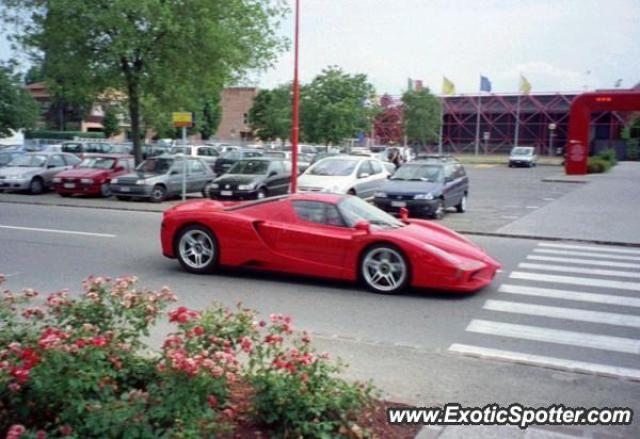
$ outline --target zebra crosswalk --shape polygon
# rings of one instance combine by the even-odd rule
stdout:
[[[529,255],[511,271],[495,293],[485,301],[478,316],[469,323],[460,339],[449,347],[450,352],[460,354],[576,371],[640,380],[640,249],[608,246],[539,242]]]

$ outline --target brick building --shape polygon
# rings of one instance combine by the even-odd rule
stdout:
[[[250,140],[253,136],[248,124],[248,114],[250,109],[253,104],[253,99],[257,95],[258,89],[254,87],[230,87],[223,90],[221,98],[222,118],[215,137],[220,140],[235,142]]]

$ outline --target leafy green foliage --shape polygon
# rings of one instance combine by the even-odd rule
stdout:
[[[72,140],[77,137],[83,138],[102,139],[106,138],[104,132],[92,132],[70,131],[62,131],[40,130],[29,130],[24,133],[26,139],[49,139]]]
[[[292,88],[291,84],[285,84],[271,90],[260,90],[255,98],[252,106],[249,112],[249,121],[251,128],[261,140],[289,139],[291,135],[292,111]]]
[[[377,110],[369,105],[374,96],[374,88],[367,80],[366,75],[362,74],[351,75],[344,72],[339,67],[333,66],[323,70],[321,74],[315,77],[311,83],[301,88],[300,120],[301,128],[301,138],[305,141],[313,143],[340,144],[344,139],[356,137],[360,131],[370,131],[371,119]]]
[[[637,117],[635,118],[623,128],[621,135],[622,139],[626,140],[627,146],[627,160],[640,160],[640,118]]]
[[[120,122],[118,118],[118,114],[116,110],[112,107],[108,107],[105,111],[103,120],[102,125],[103,123],[105,137],[109,138],[120,133]]]
[[[589,157],[587,165],[587,173],[603,173],[608,171],[612,166],[610,161],[602,158],[602,157],[597,156],[595,157]]]
[[[615,166],[617,163],[617,155],[615,150],[613,149],[605,149],[600,152],[597,156],[599,158],[610,163],[610,166]]]
[[[417,91],[407,91],[402,95],[404,119],[404,132],[408,138],[409,142],[424,145],[428,142],[437,141],[441,124],[442,112],[442,107],[438,98],[430,92],[428,88]]]
[[[5,21],[20,26],[18,40],[24,45],[44,54],[44,66],[47,76],[61,83],[68,92],[80,96],[96,96],[106,89],[116,89],[126,94],[131,122],[131,131],[136,159],[141,160],[142,111],[141,101],[150,96],[157,104],[156,110],[167,114],[173,111],[195,111],[204,107],[203,96],[216,96],[225,84],[237,79],[250,69],[268,67],[285,42],[273,31],[287,9],[282,0],[123,0],[88,2],[84,0],[57,0],[44,3],[38,0],[1,0]]]
[[[20,76],[14,72],[11,65],[0,65],[0,137],[5,137],[10,135],[12,130],[16,131],[23,128],[30,128],[34,127],[40,111],[37,103],[22,86],[22,82]]]
[[[205,103],[201,113],[196,116],[196,126],[199,130],[204,140],[209,139],[217,130],[222,117],[222,110],[219,96],[217,96],[209,100]]]

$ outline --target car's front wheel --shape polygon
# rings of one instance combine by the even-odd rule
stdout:
[[[150,200],[157,203],[165,200],[167,191],[165,186],[157,184],[152,189],[152,191],[150,196]]]
[[[377,293],[392,294],[398,293],[406,287],[410,280],[410,274],[409,265],[405,257],[400,250],[388,244],[379,244],[373,246],[366,251],[361,259],[360,266],[360,277],[369,289]]]
[[[443,199],[439,199],[433,212],[431,216],[434,219],[438,219],[438,220],[443,218],[445,213],[445,208],[444,201]]]
[[[257,192],[256,198],[259,199],[263,199],[267,197],[268,195],[266,189],[262,188]]]
[[[105,182],[101,185],[100,189],[100,193],[102,197],[110,197],[111,195],[111,191],[110,184],[109,182]]]
[[[180,263],[187,271],[200,274],[210,272],[214,270],[218,262],[219,248],[217,240],[212,232],[205,227],[197,225],[193,225],[187,227],[180,232],[175,242],[175,252]]]
[[[466,212],[467,208],[467,197],[465,193],[460,201],[458,205],[456,205],[456,209],[458,213],[462,213]]]
[[[32,194],[41,194],[44,190],[44,184],[41,178],[37,177],[33,178],[29,186],[29,192]]]

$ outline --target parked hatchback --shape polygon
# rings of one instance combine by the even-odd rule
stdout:
[[[129,155],[108,155],[96,154],[94,155],[86,155],[84,159],[73,169],[58,173],[53,179],[53,188],[60,196],[67,197],[75,194],[92,195],[99,195],[106,197],[111,196],[111,182],[113,178],[132,172],[135,169],[133,157]]]
[[[444,215],[446,209],[454,207],[461,213],[466,211],[469,188],[469,181],[463,166],[455,160],[444,158],[416,161],[402,165],[374,196],[374,204],[379,208],[388,212],[397,213],[403,208],[408,208],[410,215],[420,217],[426,216],[438,219]]]
[[[525,147],[517,146],[519,147],[514,147],[511,151],[509,159],[509,167],[517,166],[521,166],[532,167],[536,166],[537,157],[534,147]]]
[[[231,199],[235,200],[260,199],[270,196],[288,194],[291,180],[291,162],[283,160],[262,158],[239,160],[222,176],[215,179],[213,183],[208,186],[208,195],[214,199]]]
[[[27,191],[33,194],[40,194],[51,186],[54,177],[57,173],[71,168],[80,162],[80,159],[71,154],[59,153],[39,153],[29,153],[16,157],[5,167],[0,170],[0,190],[5,191]]]
[[[160,202],[170,197],[176,196],[182,193],[183,179],[185,183],[186,193],[200,192],[205,195],[204,188],[214,180],[214,174],[206,163],[197,158],[178,156],[164,155],[145,160],[136,168],[135,172],[118,177],[111,180],[111,191],[118,199],[125,200],[132,198],[146,198],[153,202]]]

